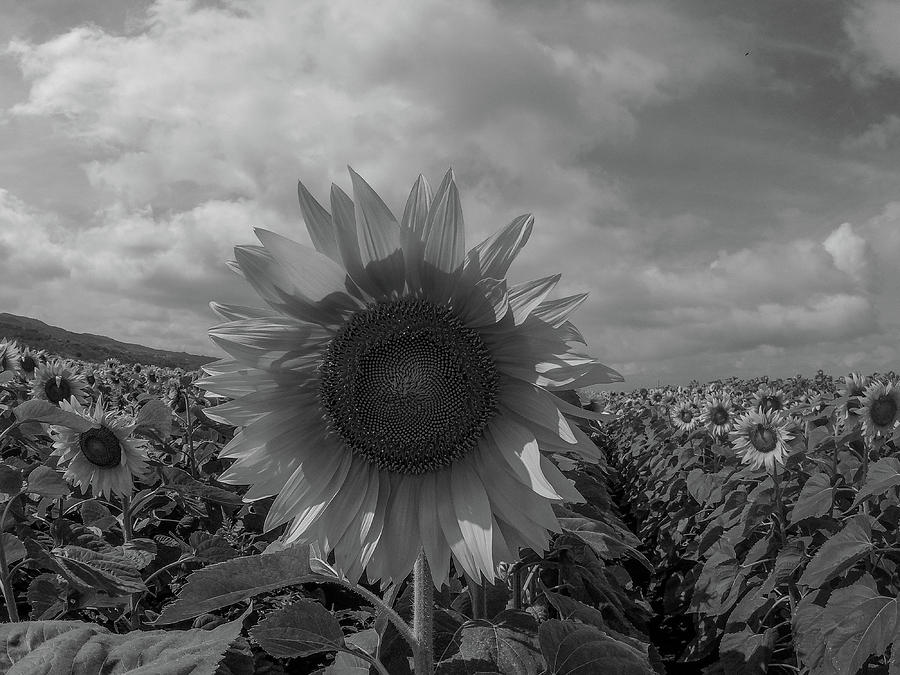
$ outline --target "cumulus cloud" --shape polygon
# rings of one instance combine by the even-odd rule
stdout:
[[[832,257],[837,268],[852,278],[865,288],[872,285],[874,268],[872,264],[870,248],[867,241],[855,231],[851,223],[843,223],[828,236],[823,243],[823,247]]]
[[[883,151],[894,145],[900,138],[900,116],[891,114],[879,122],[873,124],[860,134],[844,141],[843,146],[849,150],[868,150],[872,149]]]

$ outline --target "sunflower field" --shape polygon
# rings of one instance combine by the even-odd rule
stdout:
[[[407,675],[498,673],[545,675],[792,672],[817,674],[898,673],[900,522],[900,385],[895,373],[777,380],[734,380],[614,394],[589,388],[622,381],[622,375],[580,350],[585,341],[569,318],[587,294],[547,300],[561,275],[512,284],[504,276],[532,231],[533,217],[520,216],[466,253],[464,223],[452,171],[433,193],[422,175],[415,183],[399,221],[364,180],[351,170],[354,199],[333,185],[328,210],[300,183],[300,206],[314,249],[267,230],[256,230],[260,246],[238,246],[228,265],[256,291],[265,308],[211,302],[222,321],[208,335],[228,355],[196,372],[119,362],[85,363],[0,340],[0,585],[3,599],[0,668],[16,675],[63,673],[205,674],[296,673]]]

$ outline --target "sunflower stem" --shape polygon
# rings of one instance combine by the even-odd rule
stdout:
[[[182,393],[185,404],[186,426],[186,440],[188,447],[188,457],[190,465],[192,477],[197,478],[199,473],[193,446],[192,435],[192,423],[189,398],[186,390],[183,390]]]
[[[776,516],[778,524],[781,546],[786,545],[786,538],[784,524],[784,509],[782,499],[781,482],[778,473],[777,464],[772,467],[772,474],[775,490],[776,512]]]
[[[125,544],[129,542],[133,539],[131,504],[131,498],[129,494],[128,496],[122,496],[122,517],[124,537]]]
[[[415,562],[413,576],[414,590],[413,605],[413,633],[416,643],[414,653],[415,675],[433,675],[433,602],[434,587],[424,549],[421,549]]]

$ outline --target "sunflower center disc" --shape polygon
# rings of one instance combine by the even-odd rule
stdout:
[[[22,367],[24,371],[30,373],[34,371],[36,367],[35,361],[33,357],[29,355],[27,355],[22,358]]]
[[[777,442],[777,435],[773,429],[763,424],[758,424],[750,429],[749,436],[749,440],[756,450],[762,453],[768,453],[775,450]]]
[[[893,397],[889,396],[883,395],[871,405],[871,418],[875,425],[884,427],[890,425],[894,420],[898,410],[896,402]]]
[[[725,425],[728,421],[728,413],[721,407],[719,407],[714,410],[712,417],[713,425]]]
[[[682,411],[680,415],[681,420],[684,422],[690,422],[692,418],[692,413],[689,411]]]
[[[478,333],[464,326],[449,310],[422,299],[406,298],[375,305],[352,316],[333,338],[320,365],[320,400],[328,423],[354,452],[386,471],[419,475],[445,467],[475,448],[489,420],[495,414],[500,377],[489,352]]]
[[[70,385],[66,379],[61,379],[59,385],[57,385],[55,379],[50,379],[44,386],[44,392],[47,397],[47,399],[53,403],[58,403],[63,400],[68,400],[71,394]]]
[[[96,466],[103,468],[110,468],[120,464],[122,452],[120,442],[113,432],[104,427],[98,429],[92,428],[81,434],[79,440],[80,448],[86,459]]]

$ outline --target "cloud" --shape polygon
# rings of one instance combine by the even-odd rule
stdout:
[[[891,113],[881,121],[871,125],[860,135],[846,139],[842,144],[845,149],[852,150],[886,150],[900,140],[900,116]]]
[[[900,42],[897,38],[897,28],[900,23],[900,4],[892,0],[865,0],[854,5],[846,18],[844,25],[856,56],[859,60],[857,75],[867,79],[877,76],[900,76]]]
[[[855,231],[851,223],[843,223],[828,236],[823,243],[823,247],[832,257],[837,268],[852,278],[864,287],[870,287],[873,282],[873,268],[870,248],[867,241]]]

